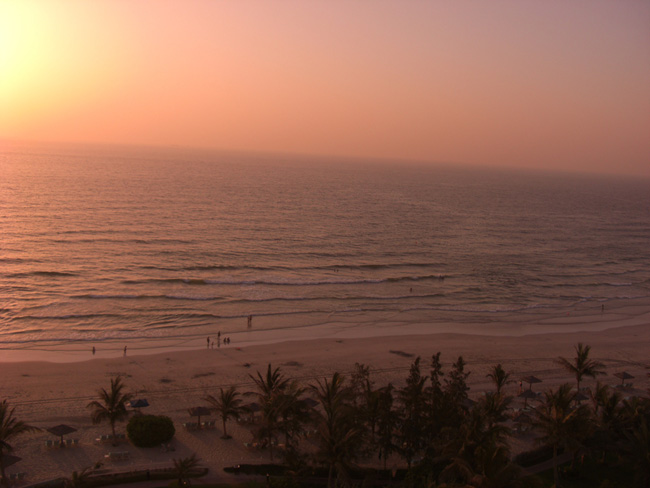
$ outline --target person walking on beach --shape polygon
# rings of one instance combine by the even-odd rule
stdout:
[[[124,349],[124,356],[128,355],[127,354],[127,347],[125,344]]]
[[[92,354],[95,355],[96,351],[96,349],[94,345],[92,348]]]
[[[208,335],[207,340],[207,347],[209,350],[210,346],[210,338]]]

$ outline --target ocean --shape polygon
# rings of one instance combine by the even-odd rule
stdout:
[[[417,320],[434,328],[443,321],[462,333],[467,322],[489,329],[491,323],[505,323],[512,333],[530,323],[529,316],[560,317],[580,309],[594,316],[619,309],[648,311],[650,302],[650,181],[619,177],[412,164],[396,161],[367,162],[281,156],[210,153],[197,151],[59,147],[34,149],[26,146],[0,150],[0,351],[77,343],[84,348],[105,343],[117,347],[129,340],[163,339],[181,344],[221,332],[225,336],[246,333],[251,314],[253,330],[311,330],[336,321],[342,327]]]

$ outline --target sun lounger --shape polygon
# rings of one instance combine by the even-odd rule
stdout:
[[[127,460],[129,457],[129,452],[127,451],[121,451],[117,452],[110,452],[104,455],[105,460],[116,461],[120,461]]]
[[[26,473],[22,472],[18,473],[9,474],[8,479],[10,483],[15,483],[15,482],[24,480]]]

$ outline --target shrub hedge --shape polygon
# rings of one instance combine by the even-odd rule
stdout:
[[[130,419],[126,429],[129,440],[135,445],[139,447],[154,447],[170,441],[173,437],[175,433],[175,428],[171,419],[167,416],[145,415],[135,415]]]

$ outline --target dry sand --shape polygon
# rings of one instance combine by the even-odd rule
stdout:
[[[223,441],[220,421],[215,417],[217,429],[187,432],[180,424],[191,421],[187,408],[207,404],[202,398],[207,394],[217,395],[219,387],[236,385],[242,393],[254,389],[250,375],[265,370],[268,364],[279,366],[286,375],[307,383],[316,378],[329,377],[335,371],[349,373],[357,361],[372,367],[372,379],[380,386],[390,381],[399,386],[403,384],[414,357],[422,356],[423,373],[427,373],[431,355],[441,350],[446,371],[460,354],[468,362],[470,396],[475,398],[491,387],[485,376],[491,366],[499,362],[518,379],[532,373],[544,381],[532,388],[538,391],[573,379],[554,362],[558,356],[573,357],[575,344],[582,342],[592,346],[592,357],[605,363],[608,374],[600,380],[613,386],[621,382],[612,374],[625,370],[635,376],[633,393],[646,395],[648,387],[650,329],[646,314],[637,315],[631,326],[608,328],[628,323],[622,320],[601,324],[597,332],[552,333],[514,337],[501,335],[421,334],[393,335],[398,330],[386,326],[381,337],[364,337],[372,334],[341,334],[316,340],[298,340],[236,347],[243,341],[213,349],[205,349],[205,338],[197,341],[192,350],[132,355],[139,348],[130,346],[127,357],[104,358],[84,350],[87,360],[82,362],[1,362],[0,399],[7,399],[16,409],[17,417],[43,429],[65,422],[79,430],[67,437],[80,439],[79,447],[60,449],[47,448],[44,441],[56,438],[45,431],[21,436],[14,442],[15,454],[24,459],[8,469],[8,473],[27,472],[24,485],[70,474],[100,461],[108,451],[129,451],[129,461],[107,462],[105,467],[114,471],[171,466],[171,459],[197,454],[210,470],[210,479],[226,479],[222,467],[248,462],[268,461],[268,452],[248,450],[243,444],[252,440],[250,427],[230,421],[227,427],[233,439]],[[111,431],[107,424],[93,425],[86,407],[100,387],[109,388],[111,376],[122,375],[129,390],[150,403],[145,413],[168,415],[174,420],[177,432],[173,442],[175,452],[137,448],[127,443],[116,447],[97,444],[94,439]],[[573,317],[555,321],[558,327],[570,324]],[[508,387],[510,393],[517,394],[518,385],[517,381]],[[125,432],[125,424],[118,424],[118,432]],[[1,358],[13,360],[16,356],[5,355]],[[587,379],[585,385],[594,385],[594,380]]]

